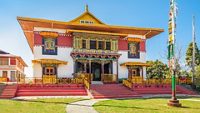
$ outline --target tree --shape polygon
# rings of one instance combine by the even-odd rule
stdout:
[[[199,78],[200,78],[200,65],[196,66],[196,77]]]
[[[186,56],[185,61],[186,59],[186,65],[190,67],[191,69],[192,65],[192,59],[193,47],[193,43],[191,42],[188,47],[187,49]],[[196,43],[195,44],[195,63],[196,65],[200,65],[200,52]]]
[[[147,61],[147,65],[148,64],[151,66],[147,67],[147,77],[150,78],[162,78],[167,77],[165,76],[169,73],[169,69],[167,65],[162,62],[158,60],[154,61]]]

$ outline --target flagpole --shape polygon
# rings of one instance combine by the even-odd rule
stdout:
[[[193,47],[192,60],[192,75],[193,73],[192,78],[192,85],[194,88],[195,84],[195,18],[193,15],[192,26],[192,35]]]
[[[169,29],[168,27],[169,32],[168,47],[168,53],[169,67],[170,71],[172,74],[172,98],[169,100],[168,105],[171,106],[177,107],[181,107],[181,104],[180,104],[178,99],[176,97],[176,66],[175,62],[176,64],[175,49],[175,36],[176,20],[176,9],[177,11],[176,7],[175,0],[170,0],[170,10],[169,17],[170,15],[169,20]]]

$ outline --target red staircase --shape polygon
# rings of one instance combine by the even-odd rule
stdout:
[[[97,99],[104,98],[128,98],[137,97],[141,97],[141,96],[125,87],[121,84],[102,84],[104,85],[98,84],[92,84],[91,87],[90,91],[93,96],[93,98]]]
[[[197,93],[182,86],[178,85],[177,84],[176,89],[184,94],[193,95],[197,95]]]
[[[1,99],[9,99],[15,97],[17,89],[17,85],[6,85],[3,91],[0,96]]]
[[[171,85],[161,85],[159,86],[155,85],[147,86],[149,87],[142,85],[136,85],[138,86],[133,86],[133,91],[137,92],[139,94],[171,94]],[[177,94],[184,94],[195,95],[196,93],[185,88],[179,85],[178,86],[177,84],[176,89]]]
[[[18,88],[16,95],[17,96],[87,96],[87,92],[83,84],[68,84],[60,85],[54,84],[48,85],[44,85],[40,84],[42,85],[19,85]]]

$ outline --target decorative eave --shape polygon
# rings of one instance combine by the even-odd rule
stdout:
[[[149,64],[141,62],[125,62],[121,64],[119,65],[121,66],[151,66]]]
[[[82,52],[71,52],[70,56],[71,54],[72,58],[76,59],[77,58],[97,58],[102,59],[109,58],[118,59],[121,55],[122,54],[114,53],[96,53]]]
[[[120,36],[127,36],[128,34],[117,33],[105,32],[92,31],[86,30],[77,30],[71,29],[67,29],[66,33],[75,33],[73,32],[81,33],[85,33],[98,34],[107,35]]]
[[[164,31],[163,29],[155,28],[145,28],[137,27],[119,26],[110,25],[100,24],[80,24],[67,22],[50,20],[44,19],[33,18],[21,17],[17,17],[17,19],[24,33],[28,43],[32,51],[33,51],[34,43],[34,27],[48,28],[55,29],[77,30],[82,31],[97,33],[104,33],[110,35],[117,35],[122,36],[120,35],[128,34],[141,35],[146,37],[146,39],[148,39],[163,32]]]
[[[55,59],[35,59],[37,60],[32,60],[32,63],[47,64],[62,64],[67,65],[68,62]]]
[[[144,41],[140,38],[128,38],[127,41],[130,42],[141,42]]]
[[[56,32],[43,31],[39,33],[41,36],[48,38],[57,38],[59,34]]]

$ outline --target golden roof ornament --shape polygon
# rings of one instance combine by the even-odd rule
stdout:
[[[88,9],[88,5],[86,3],[85,10],[86,12],[90,11]]]

